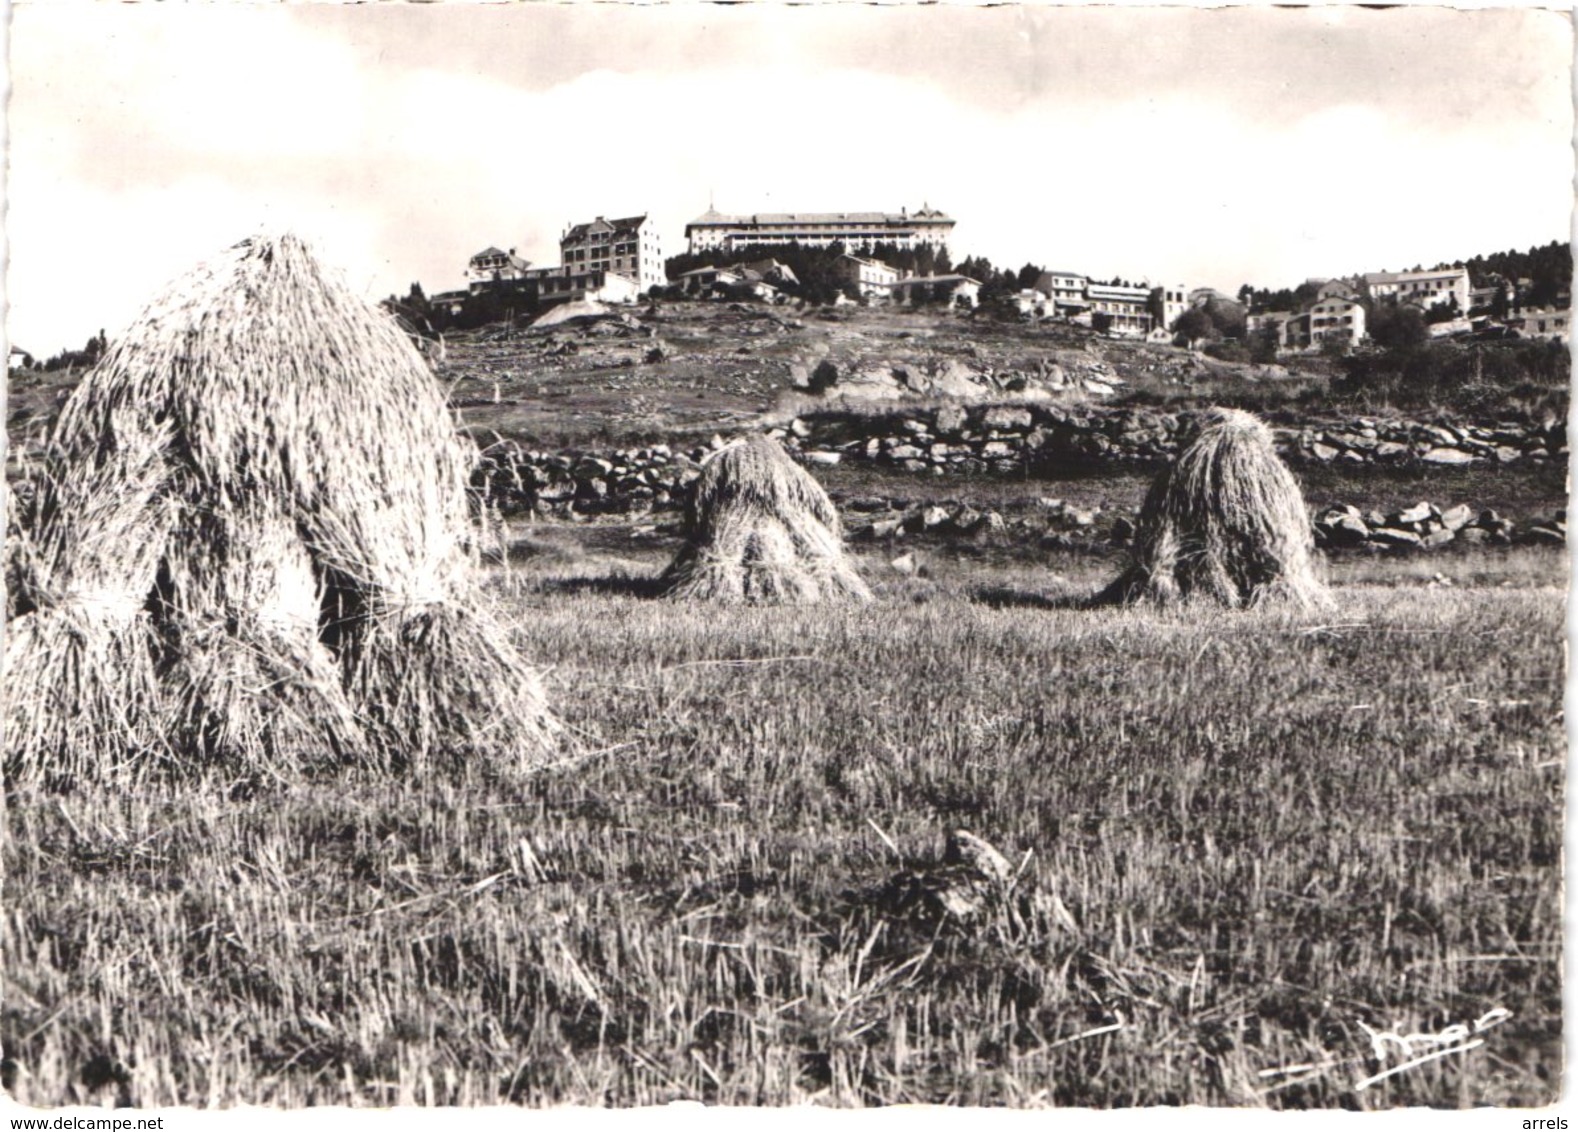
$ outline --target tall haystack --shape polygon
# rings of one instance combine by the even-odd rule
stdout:
[[[724,447],[709,459],[695,485],[686,516],[688,542],[663,576],[669,594],[678,598],[752,602],[813,602],[871,598],[870,592],[845,553],[839,516],[825,492],[811,475],[794,463],[775,440],[762,435]]]
[[[42,598],[19,606],[6,651],[8,749],[20,739],[29,757],[6,764],[17,772],[76,759],[83,746],[61,730],[83,692],[43,697],[38,655],[60,655],[39,615],[63,604],[76,610],[78,589],[115,590],[121,636],[146,628],[157,694],[146,698],[164,724],[159,752],[133,727],[107,735],[94,764],[160,761],[284,774],[334,761],[399,767],[441,752],[521,765],[548,751],[556,730],[535,677],[487,610],[477,585],[467,490],[474,450],[456,435],[441,388],[400,327],[317,263],[301,240],[286,236],[246,240],[171,285],[120,335],[62,408],[41,496],[87,497],[83,507],[39,506],[26,528],[14,573]],[[116,653],[101,667],[107,677],[147,680]]]
[[[1144,502],[1134,535],[1131,567],[1098,598],[1098,602],[1173,601],[1201,597],[1234,608],[1284,600],[1310,608],[1325,603],[1328,595],[1315,570],[1313,532],[1297,481],[1276,454],[1270,430],[1252,414],[1218,407],[1203,414],[1199,433],[1152,485]]]

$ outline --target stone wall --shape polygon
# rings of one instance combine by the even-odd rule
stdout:
[[[1187,428],[1187,415],[1148,409],[1029,403],[1021,405],[952,406],[885,415],[815,414],[799,418],[774,433],[811,463],[865,460],[913,472],[1021,472],[1028,468],[1112,461],[1160,462],[1174,455]],[[1413,421],[1360,418],[1295,428],[1274,428],[1279,453],[1291,464],[1341,462],[1359,464],[1486,465],[1564,460],[1568,454],[1565,421],[1542,424],[1508,421],[1479,424],[1437,424]]]

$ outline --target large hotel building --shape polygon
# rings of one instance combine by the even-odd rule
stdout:
[[[685,226],[689,250],[692,254],[712,250],[736,251],[752,245],[786,245],[823,246],[842,241],[850,250],[865,244],[892,243],[905,250],[928,245],[936,249],[946,245],[956,221],[941,212],[925,206],[913,214],[902,208],[901,213],[863,212],[833,213],[763,213],[747,215],[725,215],[711,209]]]

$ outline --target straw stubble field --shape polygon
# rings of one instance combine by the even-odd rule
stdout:
[[[646,600],[610,576],[655,577],[663,557],[538,554],[495,583],[582,756],[511,785],[479,777],[342,778],[249,798],[217,780],[127,794],[14,792],[8,809],[4,1030],[9,1086],[23,1103],[264,1104],[791,1102],[1129,1106],[1159,1103],[1365,1107],[1547,1104],[1559,1094],[1563,562],[1556,552],[1518,551],[1461,560],[1458,587],[1425,589],[1407,566],[1339,569],[1335,609],[1318,614],[1051,609],[1046,567],[973,566],[881,582],[873,604],[834,609],[696,607]],[[972,927],[897,919],[867,897],[898,871],[925,872],[957,827],[985,836],[1017,871],[1007,905]],[[1354,1085],[1408,1059],[1394,1043],[1378,1061],[1367,1031],[1436,1035],[1479,1019],[1484,1044],[1402,1071],[1361,1092]],[[1413,1056],[1452,1047],[1415,1038]]]

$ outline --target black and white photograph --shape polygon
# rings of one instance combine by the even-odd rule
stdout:
[[[183,1129],[154,1112],[245,1110],[263,1128],[330,1110],[723,1110],[971,1109],[1317,1111],[1490,1110],[1486,1128],[1564,1128],[1563,873],[1574,139],[1572,8],[831,3],[15,3],[9,8],[5,196],[4,848],[0,919],[0,1103],[12,1129]]]

